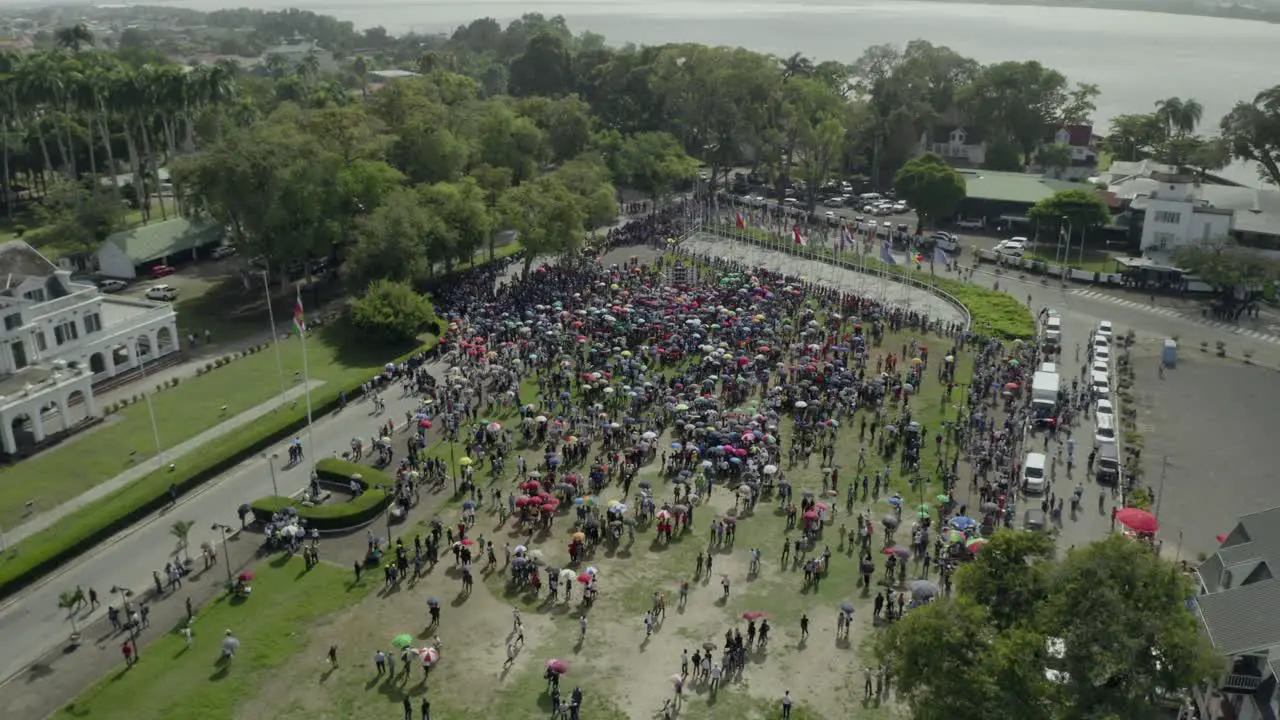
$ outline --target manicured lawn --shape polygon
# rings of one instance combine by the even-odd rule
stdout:
[[[19,522],[26,502],[34,499],[36,512],[47,510],[156,454],[151,421],[145,400],[140,399],[107,420],[105,424],[40,455],[0,470],[0,524],[11,527]],[[280,394],[280,376],[274,349],[269,347],[199,377],[184,380],[176,387],[151,395],[162,447],[169,448]],[[386,361],[404,351],[351,341],[336,328],[331,332],[316,333],[308,344],[308,361],[311,380],[334,386],[347,386],[372,376]],[[286,387],[301,384],[301,343],[295,338],[281,344]],[[154,392],[154,384],[139,385],[139,393],[145,387]]]
[[[299,640],[319,619],[360,601],[376,583],[350,584],[350,572],[324,562],[307,572],[300,556],[286,562],[282,556],[256,566],[252,597],[240,602],[223,597],[199,613],[194,624],[194,645],[188,650],[182,637],[174,632],[143,648],[142,660],[130,670],[121,666],[68,704],[53,717],[65,719],[126,718],[133,720],[205,720],[236,717],[238,707],[269,679],[273,671],[294,659],[300,649]],[[230,629],[243,644],[230,663],[218,662],[224,630]],[[158,628],[149,632],[165,632]]]

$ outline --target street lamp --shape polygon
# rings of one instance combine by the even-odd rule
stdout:
[[[221,532],[222,538],[222,545],[224,552],[224,558],[226,565],[227,580],[229,588],[233,583],[227,542],[228,536],[236,530],[230,526],[218,523],[213,523],[211,529],[216,532]]]
[[[458,493],[458,479],[454,444],[454,442],[452,438],[449,439],[450,459],[450,467],[452,475],[453,487],[453,493],[456,497]]]
[[[135,623],[131,619],[131,611],[129,602],[129,598],[133,596],[133,591],[127,587],[119,586],[113,586],[109,589],[111,593],[120,595],[122,599],[127,627],[130,641],[133,647],[133,654],[135,659],[140,659],[140,655],[137,640],[137,628]]]
[[[280,496],[278,489],[276,475],[274,467],[274,461],[279,458],[277,453],[273,453],[269,455],[263,452],[262,457],[268,461],[273,489],[273,496],[278,497]]]

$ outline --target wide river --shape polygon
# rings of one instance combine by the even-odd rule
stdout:
[[[1037,60],[1066,74],[1071,80],[1096,83],[1102,91],[1094,123],[1104,132],[1109,119],[1121,113],[1149,111],[1157,99],[1170,96],[1193,97],[1203,104],[1206,130],[1214,130],[1218,121],[1238,100],[1250,99],[1260,90],[1280,83],[1280,24],[1153,13],[1022,6],[995,6],[903,1],[797,0],[770,3],[728,0],[614,0],[534,2],[483,0],[461,3],[436,0],[371,0],[359,3],[340,0],[261,0],[255,5],[264,9],[297,7],[351,21],[359,28],[381,25],[394,33],[448,31],[477,17],[489,16],[506,21],[528,12],[564,15],[575,32],[590,30],[604,35],[611,44],[689,42],[738,45],[783,56],[798,52],[814,58],[852,62],[869,46],[883,43],[902,44],[917,38],[948,46],[980,61]],[[147,1],[149,5],[172,4],[206,11],[233,5],[215,0]],[[1256,175],[1244,167],[1232,167],[1232,174],[1243,181],[1256,182]]]

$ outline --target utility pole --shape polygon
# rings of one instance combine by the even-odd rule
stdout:
[[[1167,475],[1167,471],[1169,467],[1169,461],[1167,455],[1162,458],[1162,467],[1158,493],[1155,503],[1155,510],[1154,514],[1157,520],[1159,520],[1161,503],[1164,495],[1165,482]]]

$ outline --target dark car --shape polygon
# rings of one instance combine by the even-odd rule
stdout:
[[[1031,531],[1043,531],[1046,527],[1046,516],[1043,511],[1036,509],[1030,509],[1025,512],[1024,518],[1023,529]]]

